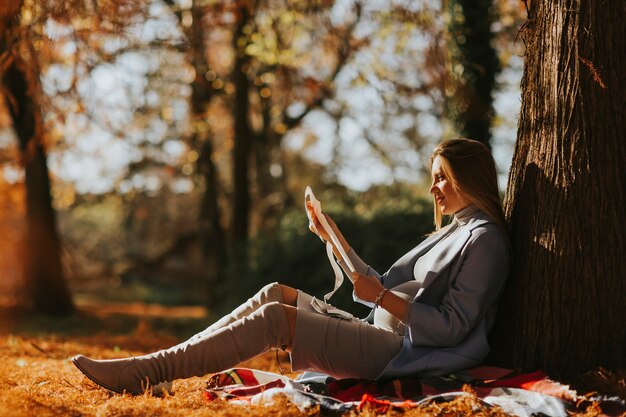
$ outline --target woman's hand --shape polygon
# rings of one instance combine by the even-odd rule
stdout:
[[[327,243],[330,239],[328,233],[321,224],[315,213],[311,202],[307,201],[306,208],[312,221],[309,224],[309,229],[320,237]],[[350,252],[350,247],[342,233],[339,230],[336,224],[330,216],[322,212],[322,214],[338,239],[345,253]],[[341,255],[334,243],[331,241],[333,247],[333,251],[337,259],[342,259]]]
[[[351,276],[353,280],[355,295],[362,300],[374,303],[384,287],[375,276],[366,276],[357,272],[353,272]],[[385,293],[378,306],[383,308],[399,320],[405,323],[406,319],[409,301],[400,297],[391,291]]]
[[[379,294],[384,288],[377,278],[373,276],[368,276],[358,273],[356,271],[352,273],[352,278],[354,286],[354,291],[356,296],[360,299],[364,301],[370,302],[374,302]]]
[[[307,201],[306,206],[309,216],[311,220],[309,224],[309,228],[312,232],[316,234],[325,241],[325,242],[329,240],[329,235],[321,224],[314,211],[312,203],[309,201]],[[326,220],[331,227],[336,226],[334,222],[329,216],[324,213],[321,213],[325,216]]]

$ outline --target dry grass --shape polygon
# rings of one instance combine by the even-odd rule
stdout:
[[[55,320],[5,313],[0,318],[0,416],[131,416],[250,416],[269,417],[298,416],[318,416],[323,414],[315,408],[303,412],[284,399],[267,406],[242,406],[220,401],[208,403],[203,399],[202,392],[208,377],[174,382],[174,394],[161,398],[145,395],[136,397],[113,394],[93,384],[74,368],[69,359],[78,352],[92,357],[111,358],[143,353],[168,346],[189,335],[203,326],[203,312],[199,310],[152,308],[140,305],[118,306],[81,305],[81,311],[72,318]],[[497,408],[485,409],[476,398],[468,397],[443,404],[436,404],[407,411],[391,410],[383,415],[426,416],[468,415],[497,417],[506,415]],[[243,365],[277,373],[278,367],[272,354],[265,354]],[[361,417],[378,415],[370,408],[347,413],[346,417]],[[586,416],[599,415],[592,409]]]

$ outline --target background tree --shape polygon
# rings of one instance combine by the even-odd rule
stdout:
[[[494,116],[493,105],[493,94],[495,87],[495,79],[500,67],[498,56],[493,45],[494,35],[492,31],[492,25],[495,20],[495,8],[491,0],[447,0],[445,4],[449,15],[449,40],[448,47],[450,71],[450,79],[446,89],[446,104],[447,116],[461,136],[478,140],[490,146],[491,127]]]
[[[71,312],[73,308],[70,292],[65,282],[63,266],[61,258],[62,250],[51,193],[55,191],[50,178],[48,167],[48,151],[61,141],[59,132],[54,128],[59,119],[65,122],[67,98],[66,92],[76,92],[77,73],[52,88],[43,75],[58,69],[56,41],[62,40],[71,24],[77,25],[70,34],[74,50],[79,50],[80,43],[91,36],[96,37],[106,33],[121,33],[122,27],[141,11],[141,5],[123,0],[105,3],[87,2],[77,4],[65,2],[28,0],[5,2],[0,10],[2,17],[2,49],[0,72],[2,83],[3,102],[12,121],[11,126],[21,151],[20,160],[24,175],[26,215],[27,222],[25,234],[24,267],[24,286],[29,300],[37,311],[55,314],[63,314]],[[84,112],[84,103],[80,103],[78,113]]]
[[[522,34],[526,48],[518,135],[505,204],[512,228],[513,272],[502,300],[499,321],[492,335],[496,357],[504,363],[529,369],[541,368],[553,375],[574,374],[600,365],[618,370],[626,365],[626,335],[623,323],[626,316],[626,264],[623,259],[626,246],[626,229],[623,225],[623,214],[626,201],[626,178],[623,167],[626,156],[625,118],[626,78],[622,69],[626,60],[625,8],[620,2],[561,1],[531,1],[528,11],[528,19]]]
[[[27,226],[25,243],[24,276],[27,296],[35,309],[41,312],[52,314],[66,314],[73,311],[72,299],[63,275],[61,260],[61,245],[56,225],[55,213],[52,207],[46,152],[44,146],[44,128],[40,102],[42,96],[37,62],[33,45],[21,25],[22,2],[14,1],[6,3],[2,6],[0,18],[0,42],[2,53],[0,64],[0,78],[2,82],[2,92],[11,117],[14,131],[18,141],[25,174],[25,195]]]

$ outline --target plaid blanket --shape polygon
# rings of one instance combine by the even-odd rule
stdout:
[[[303,410],[318,404],[322,410],[343,412],[368,407],[384,414],[389,408],[409,409],[433,402],[449,402],[461,396],[476,396],[485,407],[499,406],[508,414],[524,417],[535,415],[561,416],[566,417],[573,412],[582,412],[593,403],[597,403],[606,416],[617,416],[626,412],[624,401],[614,398],[597,398],[581,396],[567,386],[551,380],[541,371],[519,374],[507,369],[483,366],[443,377],[419,379],[413,378],[401,378],[389,380],[371,381],[355,379],[336,379],[320,374],[306,373],[294,380],[278,374],[245,368],[237,368],[214,374],[210,379],[204,392],[204,397],[208,402],[219,398],[239,403],[260,404],[271,402],[276,395],[283,395]]]

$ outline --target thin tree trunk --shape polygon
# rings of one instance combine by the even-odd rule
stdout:
[[[198,161],[198,171],[204,177],[205,187],[201,200],[200,217],[201,242],[203,259],[206,263],[207,283],[207,303],[208,307],[214,307],[217,301],[218,287],[226,265],[226,240],[225,233],[221,224],[221,214],[218,202],[218,177],[216,167],[212,160],[213,153],[211,139],[207,138],[202,145]]]
[[[271,233],[278,223],[278,213],[283,210],[287,202],[286,181],[281,147],[282,135],[274,131],[270,114],[270,109],[272,104],[270,99],[261,99],[261,110],[263,126],[260,134],[256,135],[253,147],[255,164],[256,194],[255,226],[258,233]],[[271,172],[274,165],[280,168],[280,172]]]
[[[234,119],[233,173],[234,189],[233,214],[231,229],[234,247],[239,248],[244,247],[249,235],[250,211],[250,189],[249,166],[253,134],[248,117],[250,105],[249,100],[249,81],[246,73],[250,58],[245,53],[244,48],[238,44],[239,39],[244,35],[243,31],[250,18],[249,12],[246,5],[241,5],[238,10],[239,14],[236,30],[233,34],[233,45],[236,55],[233,71],[233,81],[235,86]]]
[[[52,204],[46,154],[41,141],[42,119],[39,108],[30,94],[34,86],[29,86],[23,69],[25,64],[19,65],[15,59],[4,75],[3,83],[11,98],[6,101],[12,104],[9,107],[22,156],[25,174],[27,229],[26,243],[25,276],[27,292],[36,310],[44,313],[58,315],[71,313],[74,309],[71,296],[63,276],[61,257],[61,244],[56,225],[56,217]]]
[[[207,306],[212,308],[215,304],[218,291],[219,279],[223,274],[226,260],[226,242],[225,233],[221,224],[221,211],[219,205],[219,182],[217,168],[213,160],[213,150],[212,139],[208,133],[208,129],[201,129],[195,132],[191,141],[199,150],[199,155],[197,163],[198,173],[204,180],[204,186],[199,213],[199,224],[202,259],[206,267]],[[196,73],[196,77],[192,85],[192,95],[191,99],[192,117],[196,122],[195,126],[203,126],[206,122],[206,107],[212,97],[212,92],[204,76],[207,70],[203,21],[203,8],[194,4],[192,10],[193,21],[189,37],[192,48],[192,63]]]
[[[625,114],[626,80],[623,67],[626,60],[625,10],[623,2],[603,2],[572,0],[543,0],[531,2],[524,38],[526,45],[526,58],[522,87],[522,104],[517,141],[505,204],[507,215],[511,222],[513,242],[513,272],[501,303],[501,311],[491,338],[496,361],[529,369],[541,368],[558,375],[571,375],[599,366],[622,369],[626,364],[626,333],[623,328],[626,315],[626,228],[623,223],[626,204],[626,184],[623,164],[626,160]]]
[[[500,69],[499,62],[496,52],[492,45],[493,35],[491,28],[493,20],[493,0],[448,0],[447,4],[450,17],[449,29],[450,33],[450,52],[453,92],[446,104],[448,116],[453,122],[461,135],[484,143],[489,147],[491,136],[491,126],[494,114],[492,93],[495,87],[495,77]]]

